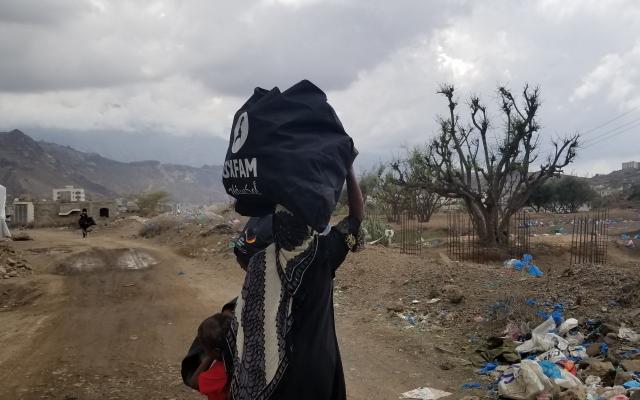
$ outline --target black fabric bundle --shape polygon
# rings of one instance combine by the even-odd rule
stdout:
[[[344,129],[334,110],[328,103],[325,93],[305,79],[282,93],[277,87],[269,91],[259,88],[235,114],[223,171],[223,183],[228,194],[236,198],[236,211],[246,216],[263,216],[274,212],[275,204],[280,204],[318,231],[322,231],[326,226],[338,200],[347,174],[347,169],[355,157],[353,142]]]

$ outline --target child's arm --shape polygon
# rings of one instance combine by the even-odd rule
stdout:
[[[195,390],[199,390],[199,375],[203,372],[209,369],[209,368],[213,362],[213,360],[210,356],[206,355],[201,359],[201,362],[199,366],[196,370],[191,377],[189,381],[189,386]]]

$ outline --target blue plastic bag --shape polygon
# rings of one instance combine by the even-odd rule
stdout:
[[[483,366],[478,372],[478,373],[483,375],[487,375],[492,371],[494,371],[497,367],[497,365],[493,363],[489,362],[488,362],[483,365]]]
[[[482,387],[481,383],[477,382],[469,382],[471,383],[466,383],[462,385],[461,384],[461,388],[465,390],[468,389],[479,389]]]
[[[546,376],[552,379],[561,379],[562,375],[559,367],[554,363],[548,360],[543,360],[538,362],[543,371]]]
[[[626,389],[640,389],[640,382],[639,382],[635,380],[631,380],[624,383],[623,386]]]
[[[544,273],[536,266],[532,264],[528,265],[527,271],[531,276],[536,277],[540,277],[544,275]]]
[[[551,314],[557,326],[561,325],[564,321],[564,316],[563,311],[564,313],[564,308],[562,304],[556,304],[555,303],[553,312]]]
[[[608,355],[608,351],[609,347],[608,344],[603,342],[604,343],[600,343],[600,353],[604,356],[606,357]]]

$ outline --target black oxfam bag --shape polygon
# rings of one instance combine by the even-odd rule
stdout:
[[[276,204],[280,204],[296,215],[301,216],[314,230],[321,231],[326,227],[340,195],[346,176],[348,167],[353,161],[355,154],[352,140],[347,134],[332,107],[328,104],[325,93],[306,79],[281,93],[278,88],[268,90],[256,88],[254,94],[235,114],[228,148],[223,169],[223,183],[227,193],[237,199],[236,211],[243,215],[260,216],[273,212]]]

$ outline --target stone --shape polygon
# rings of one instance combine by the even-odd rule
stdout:
[[[580,386],[580,387],[568,389],[560,393],[558,397],[559,400],[586,400],[587,396],[586,390],[584,386]]]
[[[454,368],[455,366],[450,360],[444,359],[446,360],[442,360],[439,365],[440,369],[445,370],[450,370]]]
[[[18,276],[18,272],[14,270],[7,273],[9,274],[6,274],[10,277],[16,277]]]
[[[598,356],[600,353],[600,344],[599,342],[595,342],[588,346],[586,350],[588,356],[593,357]]]
[[[442,290],[443,296],[453,304],[458,304],[462,302],[464,295],[460,287],[453,285],[445,285]]]
[[[9,266],[15,266],[17,262],[13,259],[11,258],[7,258],[6,261]]]
[[[620,362],[620,364],[623,368],[625,371],[632,372],[640,372],[640,359],[634,359],[632,360],[625,360]]]
[[[613,333],[617,334],[619,330],[619,325],[612,323],[606,323],[601,325],[601,332],[603,335],[607,335],[609,333]]]
[[[0,267],[0,275],[4,275],[7,271],[5,267],[1,266]]]
[[[587,371],[588,375],[591,375],[599,377],[604,381],[613,374],[610,373],[615,369],[612,363],[608,361],[602,361],[594,359],[590,359],[586,361],[589,367]]]
[[[398,301],[387,305],[386,307],[388,311],[393,312],[401,312],[404,310],[404,306],[402,302]]]
[[[626,372],[620,369],[617,369],[614,381],[614,386],[621,386],[626,382],[634,379],[634,374],[630,372]]]
[[[460,399],[461,400],[479,400],[481,399],[477,396],[465,396]]]
[[[631,392],[630,397],[629,395],[630,400],[640,400],[640,390],[635,390]]]

